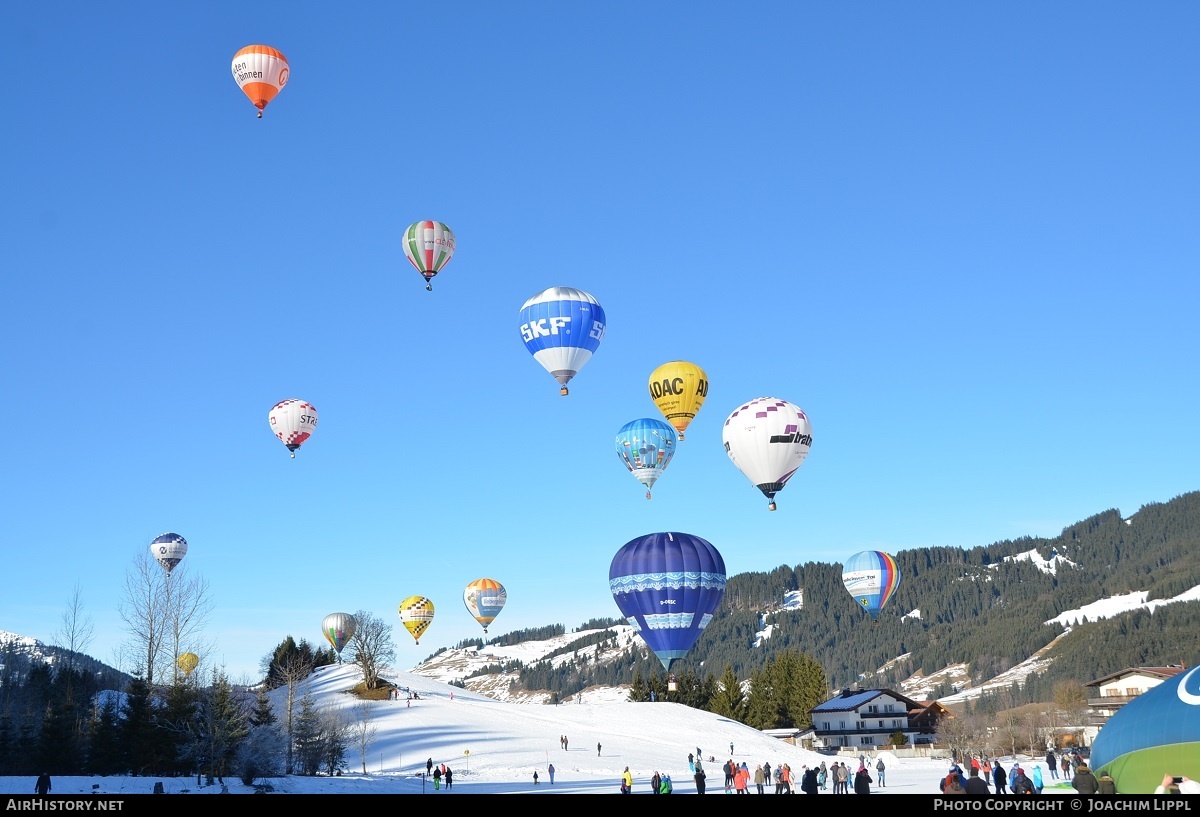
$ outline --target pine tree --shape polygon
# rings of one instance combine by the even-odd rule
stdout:
[[[159,756],[156,731],[150,700],[150,686],[142,676],[137,675],[128,684],[121,713],[120,728],[120,747],[123,766],[137,774],[157,773]]]
[[[226,674],[214,668],[210,686],[202,697],[197,725],[198,738],[205,749],[212,773],[222,780],[225,774],[229,773],[240,743],[249,733],[249,720],[235,696]]]
[[[267,695],[264,686],[259,686],[256,691],[255,704],[254,708],[249,717],[250,724],[255,727],[275,724],[278,720],[270,700]]]
[[[128,768],[121,755],[119,715],[115,697],[111,695],[105,695],[95,707],[87,725],[87,752],[86,771],[91,774],[102,775],[112,775]]]
[[[710,702],[708,709],[715,713],[743,723],[745,717],[746,703],[740,682],[733,670],[732,665],[727,665],[725,671],[717,685],[717,690]]]
[[[294,759],[299,774],[310,776],[316,775],[320,768],[324,757],[324,738],[320,716],[315,700],[311,692],[307,690],[300,700],[300,710],[293,729]]]

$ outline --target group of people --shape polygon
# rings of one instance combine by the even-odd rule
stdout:
[[[653,775],[650,782],[652,793],[657,794],[669,794],[673,793],[673,786],[669,774],[662,775],[656,770]]]
[[[973,795],[1004,794],[1027,795],[1039,795],[1043,793],[1045,782],[1041,765],[1034,763],[1030,769],[1016,762],[1007,770],[995,758],[989,762],[987,758],[972,757],[969,766],[969,772],[965,774],[957,762],[952,762],[947,775],[938,782],[943,794],[952,795],[964,794]],[[1112,778],[1106,775],[1099,778],[1093,775],[1086,762],[1076,755],[1072,755],[1073,761],[1063,755],[1063,779],[1066,779],[1067,769],[1074,768],[1070,783],[1079,794],[1116,793]],[[1047,756],[1047,764],[1050,769],[1056,769],[1051,760],[1057,760],[1050,751]],[[1052,779],[1059,779],[1056,771]]]
[[[433,780],[435,790],[439,790],[444,779],[446,789],[452,788],[452,778],[453,774],[451,768],[444,763],[437,765],[433,763],[432,758],[428,758],[426,766],[427,770],[427,775],[431,775]],[[535,774],[535,783],[536,781],[536,772]]]
[[[876,780],[871,776],[865,756],[860,762],[857,772],[852,774],[845,762],[833,762],[829,767],[823,761],[819,768],[803,766],[799,774],[795,774],[789,764],[783,763],[773,768],[769,762],[757,765],[753,773],[746,762],[738,763],[731,758],[723,764],[724,792],[731,794],[748,794],[753,790],[764,795],[767,786],[773,784],[775,794],[794,794],[797,788],[806,795],[828,790],[829,782],[833,783],[833,793],[849,793],[853,784],[854,793],[869,794]],[[707,776],[701,758],[689,753],[688,760],[698,794],[705,794]],[[882,786],[886,766],[879,758],[875,767]]]

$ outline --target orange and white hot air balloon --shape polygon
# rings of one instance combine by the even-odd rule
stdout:
[[[244,47],[235,54],[232,61],[232,71],[235,81],[258,110],[258,118],[262,117],[265,108],[288,82],[290,71],[288,62],[283,53],[269,46],[258,44]]]

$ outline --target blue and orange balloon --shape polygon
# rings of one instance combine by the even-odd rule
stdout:
[[[855,554],[847,559],[843,566],[842,577],[845,588],[860,606],[876,621],[880,611],[894,593],[900,581],[900,572],[894,558],[889,554],[878,551],[864,551]]]
[[[712,544],[698,536],[674,531],[644,535],[630,541],[616,553],[610,566],[610,589],[621,613],[660,661],[668,673],[672,662],[686,655],[715,614],[723,597],[726,583],[726,569],[722,556]]]
[[[480,578],[469,583],[464,590],[464,603],[472,617],[482,626],[486,636],[488,627],[505,606],[507,599],[507,592],[502,584],[492,578]]]

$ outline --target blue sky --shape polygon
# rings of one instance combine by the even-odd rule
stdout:
[[[1109,507],[1125,512],[1195,489],[1198,208],[1197,7],[1191,4],[767,3],[733,12],[727,4],[358,4],[352,13],[320,4],[115,4],[102,7],[7,5],[0,20],[6,110],[0,344],[4,375],[0,534],[10,577],[0,598],[0,628],[50,641],[76,583],[97,628],[91,654],[107,660],[126,635],[116,611],[133,559],[165,530],[188,538],[187,570],[210,584],[212,661],[243,675],[287,635],[318,642],[324,614],[365,609],[399,624],[395,606],[410,594],[432,598],[438,615],[419,645],[396,627],[400,667],[482,631],[462,605],[463,586],[484,575],[503,582],[510,600],[490,632],[619,615],[606,584],[611,556],[632,537],[673,529],[705,537],[723,553],[730,574],[929,545],[973,546],[1025,535],[1046,535]],[[813,422],[813,450],[774,511],[722,451],[721,423],[741,403],[768,394],[801,405]],[[614,454],[613,438],[628,420],[659,416],[645,388],[650,371],[673,358],[695,361],[709,374],[710,394],[650,500]],[[522,346],[516,318],[525,299],[552,285],[589,291],[606,310],[607,335],[566,396]],[[260,118],[229,75],[233,52],[258,42],[286,53],[292,80]],[[399,245],[405,226],[426,217],[450,224],[458,250],[429,293]],[[293,460],[267,428],[267,410],[291,396],[314,403],[321,425]]]

